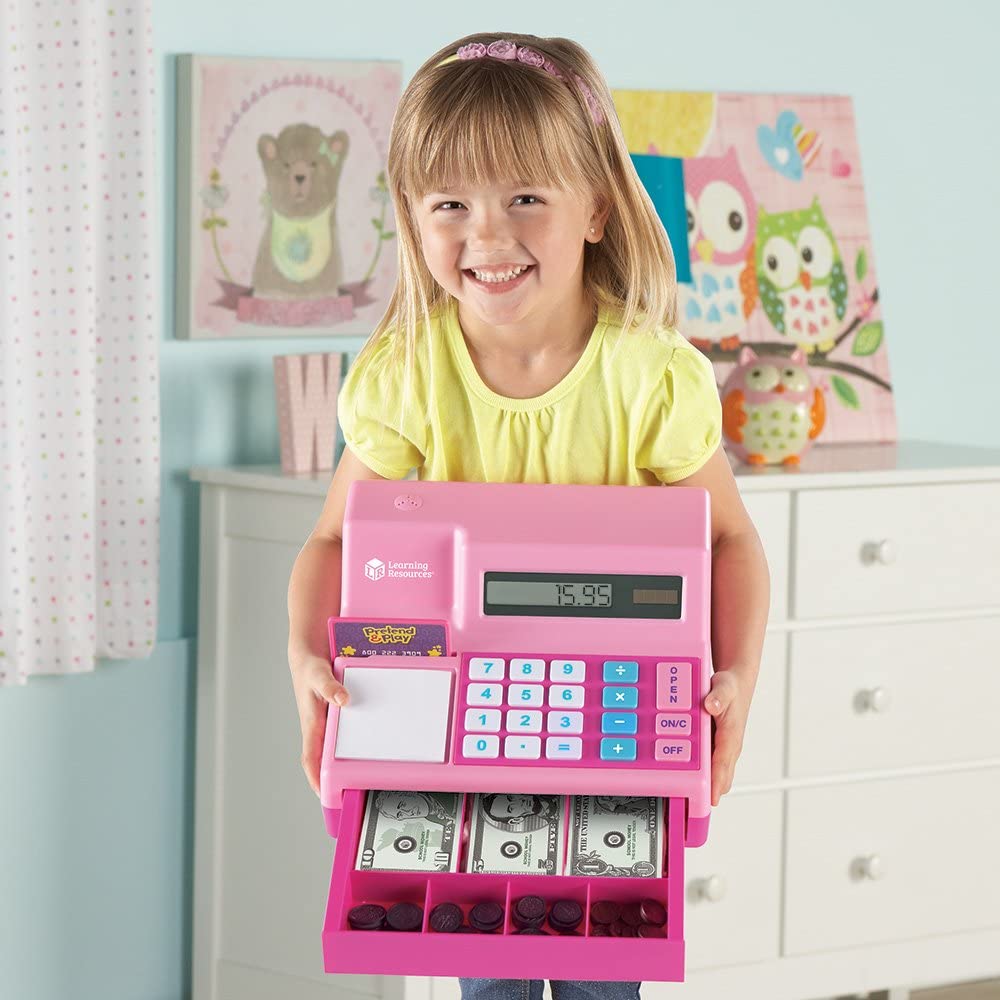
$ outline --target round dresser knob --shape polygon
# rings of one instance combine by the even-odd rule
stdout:
[[[878,880],[884,877],[886,873],[885,863],[879,855],[874,854],[866,857],[862,857],[855,859],[852,866],[859,877],[874,880]]]
[[[719,875],[713,875],[698,881],[697,886],[697,893],[700,898],[712,902],[718,902],[724,897],[726,890],[726,884],[724,878]]]
[[[863,546],[862,553],[863,561],[867,564],[876,563],[887,566],[893,564],[896,560],[897,553],[895,543],[889,539],[884,539],[877,542],[866,542]]]
[[[873,689],[859,692],[857,698],[857,703],[861,711],[868,711],[878,713],[886,712],[891,702],[890,694],[886,688],[881,687],[877,687]]]

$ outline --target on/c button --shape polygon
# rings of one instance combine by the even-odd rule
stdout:
[[[655,759],[660,762],[676,761],[681,762],[689,762],[691,758],[691,741],[683,739],[659,739],[655,741],[654,754]]]

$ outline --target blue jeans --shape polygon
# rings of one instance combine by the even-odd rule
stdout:
[[[463,1000],[543,1000],[543,980],[492,979],[459,978]],[[574,981],[550,981],[552,1000],[640,1000],[639,988],[641,984],[636,982]]]

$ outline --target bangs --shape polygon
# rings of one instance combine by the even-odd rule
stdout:
[[[467,187],[505,186],[511,183],[582,192],[588,185],[579,134],[568,127],[566,103],[572,97],[554,89],[547,78],[523,66],[469,65],[469,73],[485,73],[487,79],[478,86],[463,83],[463,73],[453,74],[448,88],[429,95],[423,108],[427,122],[407,129],[411,145],[400,158],[403,188],[419,199],[432,191],[446,191]],[[542,155],[542,151],[555,151],[555,156]],[[562,81],[555,81],[557,88],[566,88]]]

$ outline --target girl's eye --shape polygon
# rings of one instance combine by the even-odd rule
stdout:
[[[439,203],[437,208],[443,208],[450,205],[461,205],[462,203],[455,201],[449,201],[447,202]],[[522,199],[531,199],[537,202],[539,199],[533,195],[520,195],[515,197],[515,201]]]

